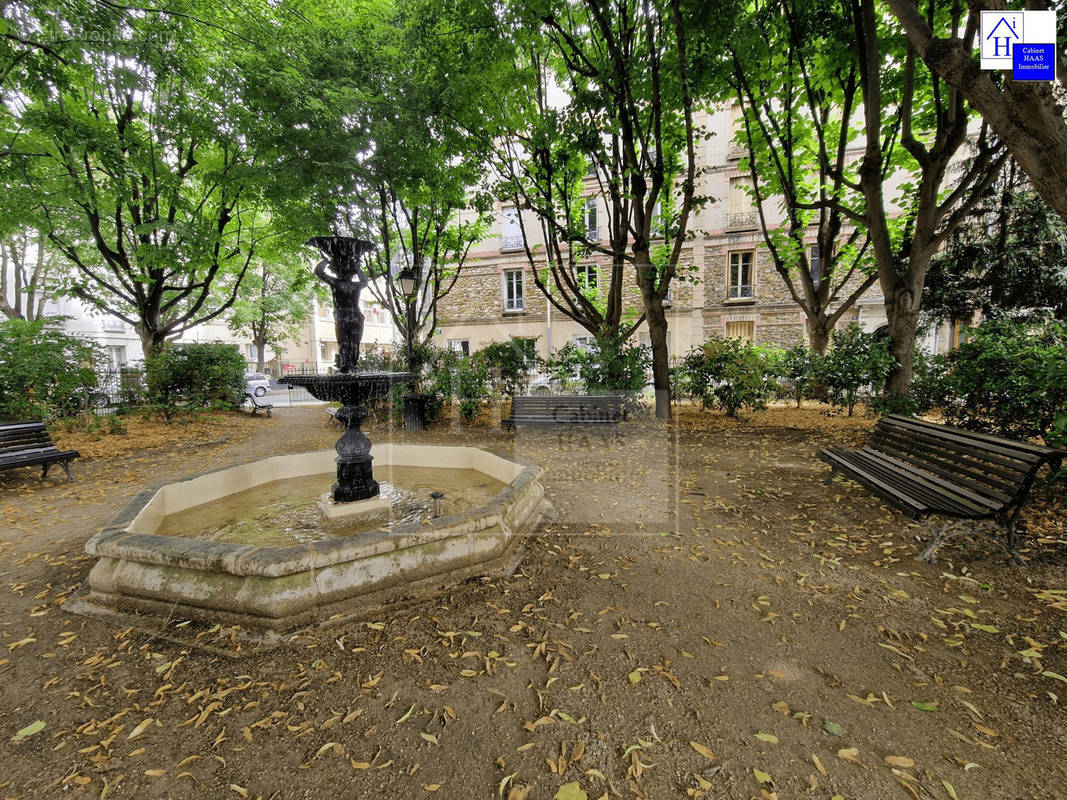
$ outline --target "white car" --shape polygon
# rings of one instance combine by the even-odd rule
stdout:
[[[245,392],[251,394],[257,397],[263,397],[270,389],[270,380],[268,376],[260,373],[245,373]]]

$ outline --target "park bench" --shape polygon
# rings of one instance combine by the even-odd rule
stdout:
[[[513,396],[511,416],[501,422],[505,430],[515,430],[517,425],[605,425],[615,430],[617,423],[625,417],[624,398],[616,395],[594,396],[567,396],[537,395],[537,396]]]
[[[252,416],[255,416],[258,411],[265,411],[267,417],[271,417],[272,415],[273,404],[265,403],[259,403],[253,393],[246,392],[244,397],[250,402]]]
[[[964,430],[892,414],[879,420],[866,447],[855,449],[832,447],[821,450],[818,457],[832,466],[825,483],[829,484],[837,472],[843,473],[914,520],[934,515],[955,519],[939,528],[919,559],[932,563],[937,547],[953,535],[975,531],[978,520],[992,523],[993,533],[1002,532],[1006,535],[1006,548],[1017,563],[1023,563],[1017,552],[1020,536],[1025,530],[1017,517],[1041,466],[1048,464],[1056,471],[1067,452],[1019,441]]]
[[[42,478],[46,477],[51,464],[58,463],[63,467],[69,480],[74,480],[68,463],[80,455],[77,450],[60,451],[52,441],[43,423],[37,422],[17,422],[13,423],[0,423],[0,471],[18,467],[42,465]]]

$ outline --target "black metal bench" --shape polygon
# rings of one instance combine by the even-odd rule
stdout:
[[[537,395],[537,396],[513,396],[511,415],[500,423],[507,430],[514,430],[518,424],[531,425],[605,425],[614,430],[618,422],[625,418],[624,397],[615,395],[595,396],[565,396]]]
[[[51,464],[58,463],[63,467],[69,480],[73,481],[69,462],[80,455],[78,451],[60,451],[52,441],[43,423],[37,422],[16,422],[14,423],[0,423],[0,470],[29,466],[42,465],[42,478],[46,478]]]
[[[259,403],[253,393],[246,392],[245,395],[251,406],[251,413],[254,417],[258,411],[265,411],[267,417],[271,417],[272,415],[273,404],[265,403],[263,404]]]
[[[836,472],[841,472],[913,519],[937,515],[970,522],[950,522],[939,528],[919,559],[932,563],[935,549],[950,536],[975,530],[974,521],[987,520],[1006,535],[1008,550],[1017,563],[1023,563],[1017,552],[1020,535],[1026,531],[1017,517],[1040,468],[1047,463],[1056,471],[1067,452],[891,414],[878,421],[868,444],[859,450],[834,447],[821,450],[818,457],[832,466],[825,483],[829,484]]]

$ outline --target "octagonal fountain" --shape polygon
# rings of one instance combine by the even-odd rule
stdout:
[[[374,446],[359,427],[366,417],[365,403],[388,392],[392,385],[412,379],[409,373],[360,373],[356,370],[362,326],[357,297],[366,280],[357,263],[368,244],[341,236],[310,240],[328,255],[315,269],[334,291],[339,349],[336,374],[287,378],[289,384],[305,386],[315,397],[343,403],[336,416],[346,427],[334,450],[276,456],[203,474],[142,492],[107,526],[89,540],[85,551],[98,558],[82,590],[64,606],[71,611],[129,622],[137,614],[241,625],[255,637],[270,640],[295,629],[341,617],[367,616],[397,598],[417,595],[469,577],[510,574],[521,560],[523,535],[536,527],[545,506],[539,466],[477,448],[386,443]],[[385,477],[385,492],[372,473],[374,460]],[[329,494],[318,495],[329,483],[332,469],[336,479]]]

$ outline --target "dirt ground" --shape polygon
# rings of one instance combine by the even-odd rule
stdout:
[[[815,456],[827,443],[860,441],[874,420],[829,418],[814,409],[776,409],[735,420],[692,409],[672,421],[627,421],[619,437],[522,431],[511,441],[489,425],[453,430],[446,421],[418,439],[480,444],[540,461],[554,516],[528,541],[521,569],[508,579],[468,581],[432,598],[400,603],[386,616],[307,632],[268,652],[245,646],[233,658],[162,636],[182,633],[182,620],[170,620],[154,635],[68,614],[61,607],[92,567],[83,544],[142,488],[251,458],[328,447],[337,436],[320,408],[290,408],[269,419],[241,416],[93,441],[67,437],[87,455],[74,464],[76,483],[29,469],[0,473],[0,798],[504,798],[511,800],[626,798],[1067,798],[1067,509],[1062,494],[1046,488],[1030,505],[1029,568],[1015,568],[979,537],[952,540],[933,566],[913,560],[926,533],[851,483],[821,484],[828,470]],[[232,630],[202,631],[199,642],[235,649]],[[375,441],[406,436],[380,426],[368,432]]]

